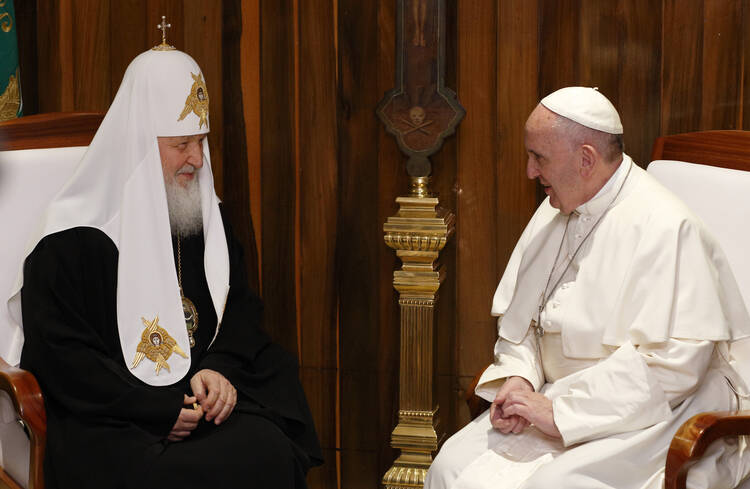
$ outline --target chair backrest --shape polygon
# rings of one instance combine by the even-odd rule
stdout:
[[[746,305],[750,310],[750,255],[748,251],[750,240],[750,144],[750,131],[706,131],[659,137],[656,143],[648,171],[685,202],[688,206],[702,221],[719,242],[731,266]]]
[[[721,131],[707,131],[659,137],[654,146],[648,171],[682,199],[694,213],[698,215],[718,240],[733,270],[746,306],[750,310],[750,255],[747,244],[750,240],[750,230],[747,225],[750,221],[750,131],[725,130]],[[740,484],[739,489],[750,489],[750,478]],[[740,468],[743,474],[747,470]]]
[[[19,363],[18,352],[23,340],[21,333],[11,326],[10,317],[6,302],[16,279],[30,234],[37,228],[43,210],[72,173],[85,151],[102,119],[102,114],[59,113],[37,115],[0,123],[0,225],[3,230],[2,247],[0,251],[0,356],[13,365]],[[6,393],[0,391],[0,468],[24,488],[29,484],[29,441],[17,421],[15,410]]]
[[[5,230],[0,258],[0,347],[0,356],[13,366],[18,363],[17,350],[22,338],[11,326],[9,314],[5,301],[9,296],[23,258],[26,245],[31,233],[35,230],[44,209],[72,173],[85,151],[101,119],[99,114],[45,114],[37,116],[31,116],[7,123],[0,124],[0,225]],[[65,134],[72,134],[66,139]]]

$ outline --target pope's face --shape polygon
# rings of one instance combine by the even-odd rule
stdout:
[[[527,121],[525,129],[525,146],[527,154],[527,176],[531,179],[538,179],[544,188],[545,193],[550,197],[550,204],[567,215],[586,201],[583,184],[579,169],[577,153],[558,128],[553,127],[557,117],[550,111],[539,104]]]
[[[199,134],[195,135],[167,137],[158,137],[158,144],[165,183],[172,181],[185,188],[189,182],[196,176],[195,172],[203,166],[203,139],[207,136],[204,134]]]

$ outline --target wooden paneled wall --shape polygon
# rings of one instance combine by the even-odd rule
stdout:
[[[216,3],[193,0],[41,0],[16,3],[23,73],[34,78],[23,83],[27,106],[40,110],[105,110],[131,57],[159,41],[156,25],[164,13],[173,24],[169,40],[192,55],[204,69],[212,99],[210,144],[219,189],[247,246],[257,245],[259,286],[266,303],[267,327],[276,340],[298,355],[302,376],[328,463],[309,474],[311,488],[374,488],[394,457],[388,440],[396,419],[399,346],[398,308],[391,282],[398,261],[382,240],[382,223],[397,210],[394,198],[408,191],[403,157],[374,114],[377,103],[394,82],[396,2],[392,0],[225,0]],[[461,397],[470,378],[490,361],[496,326],[489,314],[492,295],[514,244],[540,197],[535,183],[526,179],[522,124],[541,96],[569,84],[596,86],[621,110],[627,151],[640,163],[645,163],[657,135],[703,129],[749,128],[747,71],[750,52],[750,0],[481,0],[449,2],[446,85],[456,90],[467,113],[456,134],[433,159],[433,188],[457,217],[457,232],[441,255],[449,273],[438,304],[437,386],[443,428],[451,434],[469,419]],[[22,32],[21,16],[37,23],[34,35]],[[251,214],[256,233],[247,232]]]

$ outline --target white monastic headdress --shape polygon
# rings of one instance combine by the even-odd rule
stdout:
[[[566,87],[556,91],[542,99],[540,103],[548,109],[555,113],[572,120],[584,126],[600,131],[612,134],[623,134],[623,129],[618,112],[609,100],[595,88],[581,87]]]
[[[82,225],[104,231],[118,248],[117,316],[120,340],[125,360],[131,367],[144,329],[144,320],[153,321],[158,315],[158,323],[175,341],[185,355],[172,354],[167,360],[170,370],[157,370],[151,361],[141,361],[131,372],[149,385],[169,385],[183,378],[190,368],[190,348],[174,262],[166,195],[157,137],[203,134],[208,132],[208,96],[200,66],[185,53],[172,49],[145,51],[131,62],[113,102],[92,142],[73,175],[47,209],[39,229],[27,247],[27,255],[44,236]],[[211,297],[220,324],[229,286],[229,264],[226,240],[213,183],[208,145],[204,139],[203,148],[204,165],[199,171],[199,177],[205,246],[204,266]],[[11,300],[11,313],[20,320],[19,292],[22,285],[21,275]]]

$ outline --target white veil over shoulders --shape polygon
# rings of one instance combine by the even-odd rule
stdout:
[[[158,317],[158,323],[174,340],[185,356],[175,353],[166,359],[169,369],[158,370],[154,362],[145,359],[129,371],[149,385],[169,385],[184,377],[190,366],[190,348],[174,262],[165,187],[156,137],[203,134],[208,132],[208,94],[200,68],[190,56],[178,50],[149,50],[136,57],[129,66],[113,102],[92,142],[73,175],[54,199],[44,214],[37,232],[33,233],[26,250],[27,257],[43,237],[67,229],[82,226],[99,229],[113,241],[119,252],[117,284],[117,320],[122,351],[130,369],[147,322],[151,322]],[[205,245],[204,267],[211,296],[220,325],[229,286],[229,262],[227,245],[212,176],[208,143],[204,138],[203,149],[204,166],[198,170]],[[23,282],[22,269],[8,304],[12,315],[20,328],[20,292]]]

